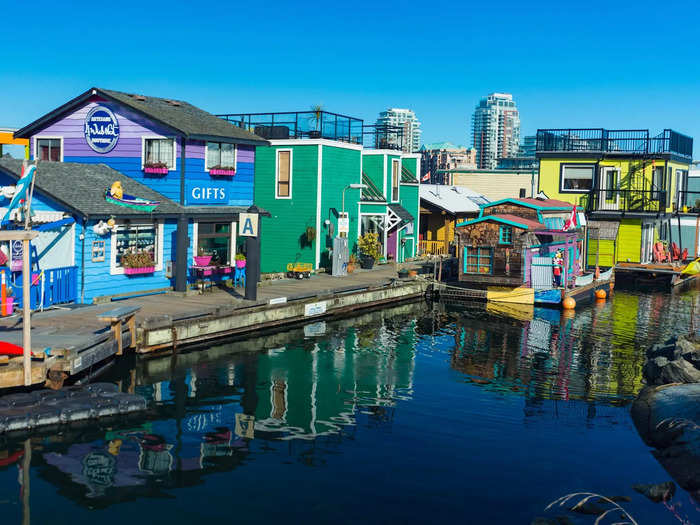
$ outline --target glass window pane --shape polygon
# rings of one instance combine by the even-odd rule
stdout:
[[[156,245],[157,247],[156,227],[153,225],[145,225],[141,226],[126,226],[120,227],[116,235],[116,267],[122,267],[121,260],[123,255],[128,254],[147,253],[156,264],[158,263]]]
[[[278,151],[278,174],[277,195],[281,197],[286,197],[290,196],[290,151]]]
[[[206,159],[207,169],[220,165],[220,159],[221,155],[220,148],[220,143],[208,142],[207,145],[207,157]]]
[[[592,188],[592,185],[594,166],[563,166],[563,189],[576,190],[588,190]]]
[[[235,144],[222,143],[221,146],[221,157],[220,162],[222,167],[231,168],[235,167]]]

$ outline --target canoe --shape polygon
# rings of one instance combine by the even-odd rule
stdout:
[[[121,199],[111,195],[108,188],[105,193],[105,200],[113,204],[151,213],[160,203],[159,201],[152,201],[126,194],[123,194]]]
[[[19,355],[23,355],[23,347],[13,344],[8,342],[0,341],[0,355],[11,355],[15,356]]]

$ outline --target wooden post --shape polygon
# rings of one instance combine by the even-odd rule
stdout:
[[[30,243],[29,239],[23,239],[23,273],[22,277],[23,285],[23,354],[24,382],[25,386],[31,385],[31,336],[30,313],[31,309],[30,300],[31,273],[30,260]]]

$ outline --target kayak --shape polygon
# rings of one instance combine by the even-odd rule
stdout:
[[[108,188],[105,193],[105,199],[106,201],[116,205],[127,207],[141,211],[151,212],[161,203],[158,201],[152,201],[126,194],[123,194],[121,198],[111,195],[110,191]]]
[[[23,355],[23,347],[13,344],[8,342],[0,341],[0,355]]]

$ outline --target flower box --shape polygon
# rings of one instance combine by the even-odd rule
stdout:
[[[209,172],[211,176],[234,176],[236,172],[235,169],[219,168],[210,168]]]
[[[168,173],[168,168],[166,167],[148,166],[144,166],[144,172],[150,174],[159,174],[164,175]]]
[[[132,275],[147,274],[154,273],[155,271],[155,266],[148,266],[150,267],[130,268],[124,268],[124,273],[127,275]]]
[[[236,268],[241,269],[246,267],[246,260],[235,260]]]
[[[199,266],[208,266],[213,256],[209,255],[202,255],[200,256],[194,256],[194,260],[196,265]]]

